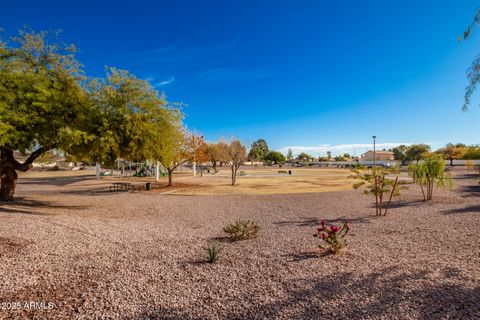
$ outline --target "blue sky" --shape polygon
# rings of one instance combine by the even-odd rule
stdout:
[[[390,146],[399,143],[428,143],[438,147],[448,142],[480,143],[478,139],[480,110],[478,97],[468,112],[461,112],[464,88],[467,84],[465,73],[471,62],[480,51],[480,29],[467,42],[457,43],[457,36],[467,27],[479,5],[478,1],[323,1],[319,0],[291,1],[146,1],[9,1],[1,4],[0,25],[7,34],[13,34],[25,24],[36,30],[63,30],[62,40],[77,44],[80,50],[78,57],[89,75],[102,76],[106,65],[129,70],[140,78],[148,79],[159,90],[165,92],[170,100],[185,103],[186,123],[189,129],[202,133],[209,140],[236,137],[249,144],[259,138],[265,138],[272,149],[285,151],[288,147],[318,155],[330,150],[335,154],[343,152],[358,153],[366,150],[374,133],[380,146]]]

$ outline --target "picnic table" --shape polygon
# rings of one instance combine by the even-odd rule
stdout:
[[[133,190],[133,186],[131,183],[119,182],[114,182],[110,187],[110,191],[124,191]]]

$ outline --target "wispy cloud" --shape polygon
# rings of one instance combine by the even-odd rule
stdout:
[[[234,48],[238,42],[238,38],[234,38],[223,43],[220,43],[202,46],[190,47],[183,47],[182,45],[185,41],[180,41],[176,43],[162,47],[157,48],[138,52],[135,54],[139,57],[138,62],[168,62],[193,59],[210,54],[215,52],[228,50]]]
[[[156,48],[154,49],[137,52],[135,53],[138,55],[142,55],[157,54],[172,51],[178,48],[181,42],[176,42],[178,43],[168,45],[161,47]]]
[[[176,78],[172,77],[171,78],[167,80],[161,81],[160,82],[155,84],[154,87],[156,87],[165,86],[170,84],[174,82]]]
[[[248,70],[237,70],[229,68],[219,68],[217,69],[209,70],[202,73],[198,76],[198,79],[203,82],[212,82],[230,80],[249,80],[263,78],[271,77],[276,75],[276,73],[264,69]]]
[[[193,52],[202,53],[207,53],[219,51],[228,50],[233,48],[237,45],[238,41],[238,38],[233,38],[223,43],[197,47],[190,48],[189,50]]]
[[[356,143],[352,144],[340,144],[336,145],[324,144],[316,146],[287,146],[277,150],[286,154],[290,148],[294,154],[298,154],[302,152],[308,153],[314,156],[324,155],[327,151],[331,151],[335,155],[346,153],[353,153],[354,151],[358,155],[368,150],[373,149],[372,143]],[[389,142],[385,143],[377,143],[376,146],[377,149],[388,149],[393,148],[400,145],[408,145],[413,144],[406,142]]]

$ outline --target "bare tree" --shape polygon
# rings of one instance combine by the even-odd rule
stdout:
[[[228,160],[230,161],[231,169],[232,186],[234,186],[236,182],[237,171],[240,166],[245,160],[247,156],[247,153],[246,148],[239,140],[233,139],[228,146]]]

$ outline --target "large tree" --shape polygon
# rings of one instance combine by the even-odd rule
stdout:
[[[75,47],[51,43],[47,33],[21,32],[19,37],[6,42],[0,40],[0,200],[12,200],[17,177],[16,170],[27,171],[31,166],[33,161],[49,150],[56,149],[61,150],[71,159],[82,161],[91,161],[111,165],[119,157],[137,161],[150,160],[154,161],[172,159],[173,150],[179,141],[182,146],[184,133],[181,113],[175,104],[170,104],[146,81],[138,79],[126,71],[109,68],[105,79],[90,79],[84,76],[74,55]],[[16,150],[30,155],[22,164],[13,156]]]
[[[452,166],[453,168],[453,160],[458,159],[462,157],[466,150],[466,146],[464,144],[458,143],[456,144],[448,143],[445,147],[440,149],[435,152],[436,153],[442,156],[445,160],[449,160],[451,168]]]
[[[126,71],[110,68],[105,79],[94,79],[88,85],[91,103],[94,107],[90,111],[90,121],[85,125],[88,135],[79,142],[73,143],[68,148],[69,152],[73,154],[75,160],[92,161],[110,165],[118,158],[123,158],[135,161],[159,161],[161,150],[157,143],[181,126],[182,115],[178,109],[168,103],[147,81],[138,79]]]
[[[279,165],[280,166],[281,166],[285,163],[286,159],[284,155],[280,152],[276,151],[271,151],[266,155],[265,160],[266,160]]]
[[[406,157],[407,161],[418,161],[423,159],[427,156],[429,155],[430,150],[430,146],[425,144],[413,144],[415,145],[410,145],[406,151]]]
[[[85,136],[84,127],[89,120],[89,112],[88,94],[82,87],[81,82],[84,78],[74,54],[75,47],[51,43],[47,34],[28,31],[21,31],[17,37],[5,41],[0,38],[0,200],[7,201],[13,199],[17,177],[17,171],[26,171],[30,169],[34,160],[49,150],[56,148],[63,148]],[[14,154],[16,150],[30,154],[22,164],[14,158]]]
[[[269,149],[267,143],[264,139],[258,139],[258,140],[252,143],[250,150],[248,155],[250,159],[258,161],[263,160],[264,160],[269,151]]]

